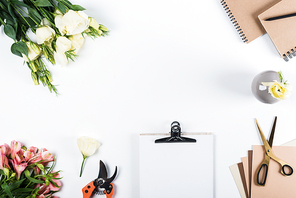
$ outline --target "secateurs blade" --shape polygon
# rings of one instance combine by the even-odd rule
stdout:
[[[112,198],[114,191],[114,184],[110,182],[112,182],[115,178],[117,173],[117,166],[115,167],[115,171],[111,178],[107,178],[107,172],[105,164],[101,161],[100,162],[100,167],[99,174],[97,178],[86,185],[82,190],[83,194],[83,198],[90,198],[92,195],[97,194],[105,194],[106,196],[106,198]]]

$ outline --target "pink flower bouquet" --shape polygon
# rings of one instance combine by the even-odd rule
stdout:
[[[10,146],[6,144],[0,146],[0,197],[3,198],[58,198],[52,194],[59,191],[61,187],[60,177],[58,172],[52,170],[55,162],[54,156],[48,151],[44,148],[40,149],[32,146],[28,149],[19,142],[14,140],[12,141]]]

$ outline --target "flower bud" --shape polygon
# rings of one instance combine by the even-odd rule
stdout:
[[[90,21],[89,26],[93,27],[96,31],[97,30],[101,27],[100,26],[96,21],[94,18],[90,17],[89,18]]]
[[[49,186],[49,182],[50,183],[47,177],[45,180],[45,185],[48,186]]]
[[[106,32],[107,30],[108,32],[108,28],[104,27],[106,26],[100,25],[99,29]]]
[[[48,59],[49,55],[48,56],[48,52],[45,46],[46,45],[42,45],[43,53],[46,59]]]
[[[3,168],[3,170],[6,176],[9,177],[9,169],[7,168]]]
[[[39,85],[38,77],[35,72],[31,72],[31,76],[33,80],[35,85]]]
[[[34,62],[32,61],[31,61],[28,63],[29,67],[34,71],[32,72],[37,72],[37,67],[36,67]]]
[[[41,171],[45,172],[44,166],[41,164],[37,164],[37,166]]]
[[[47,71],[46,74],[47,78],[49,82],[52,82],[52,77],[49,71]]]
[[[15,174],[17,173],[13,172],[10,177],[11,178],[15,177],[17,175]]]
[[[48,58],[49,62],[50,61],[54,66],[55,64],[56,63],[54,58],[51,54]]]
[[[33,51],[37,54],[40,54],[41,53],[41,49],[40,48],[36,43],[32,42],[30,42],[30,46]]]

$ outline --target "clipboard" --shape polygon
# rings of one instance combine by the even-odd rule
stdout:
[[[173,122],[171,128],[171,133],[145,134],[140,134],[139,140],[140,158],[140,198],[161,198],[165,197],[176,198],[184,198],[182,197],[193,198],[202,197],[213,198],[214,194],[214,171],[213,138],[212,133],[181,133],[180,124],[177,122]],[[173,140],[165,142],[155,143],[158,140],[167,140],[173,137],[179,137],[180,134],[180,137],[189,140],[186,138],[197,140],[195,141],[181,141]],[[180,130],[179,133],[173,132],[177,124]]]

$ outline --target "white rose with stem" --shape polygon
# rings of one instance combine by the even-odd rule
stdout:
[[[99,148],[101,144],[96,140],[95,139],[84,136],[81,137],[77,139],[77,144],[81,153],[83,157],[83,160],[81,166],[80,173],[80,177],[81,177],[83,169],[84,161],[85,163],[86,158],[94,154],[98,148]]]

